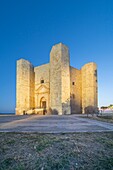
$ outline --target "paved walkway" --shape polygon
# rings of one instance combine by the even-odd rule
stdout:
[[[49,133],[60,133],[79,132],[94,132],[109,131],[113,131],[113,125],[112,123],[108,123],[95,120],[93,120],[86,118],[79,117],[78,115],[67,115],[63,116],[51,115],[52,116],[35,115],[27,116],[29,115],[19,116],[12,115],[14,116],[0,116],[0,132],[30,132]]]

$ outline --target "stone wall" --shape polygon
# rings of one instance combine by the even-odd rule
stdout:
[[[77,113],[81,113],[82,103],[82,87],[81,74],[81,70],[79,70],[70,66],[70,82],[71,98],[71,112],[72,114]]]
[[[45,102],[46,100],[46,105],[47,109],[51,108],[54,112],[60,114],[58,115],[74,113],[79,113],[83,112],[84,114],[84,108],[90,105],[91,106],[97,106],[98,104],[98,97],[97,74],[97,67],[95,63],[90,63],[86,64],[79,70],[70,66],[70,62],[69,51],[67,47],[61,43],[52,47],[52,49],[50,53],[50,63],[35,67],[35,69],[29,61],[22,59],[18,60],[17,63],[17,69],[16,92],[16,114],[23,114],[24,112],[33,108],[37,108],[37,109],[41,107],[41,101]]]
[[[49,80],[50,74],[50,64],[45,64],[34,68],[35,76],[35,108],[40,108],[41,106],[40,107],[41,103],[40,105],[41,98],[43,98],[44,97],[46,101],[47,105],[47,108],[51,107],[50,106],[50,84]],[[45,82],[41,83],[42,79],[43,81]]]
[[[85,64],[82,68],[81,70],[82,72],[82,111],[84,114],[84,108],[88,106],[95,106],[99,105],[97,104],[98,102],[97,97],[98,93],[97,80],[97,66],[96,64],[92,62],[92,63]]]
[[[17,71],[16,88],[16,114],[20,115],[24,113],[24,111],[26,111],[30,109],[34,108],[34,69],[32,65],[29,61],[22,59],[21,59],[17,61]]]
[[[50,105],[52,109],[53,110],[57,112],[58,112],[59,115],[64,114],[70,114],[70,70],[69,63],[70,65],[69,56],[68,48],[64,45],[60,43],[52,47],[52,49],[50,55]]]

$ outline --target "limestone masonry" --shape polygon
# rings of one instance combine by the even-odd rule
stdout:
[[[27,60],[21,59],[17,61],[17,69],[16,92],[16,115],[29,114],[57,114],[61,115],[65,114],[84,113],[85,107],[90,106],[97,106],[98,100],[97,72],[97,68],[96,64],[92,62],[85,65],[79,70],[70,66],[70,60],[69,51],[67,47],[61,43],[52,47],[50,54],[50,63],[35,67]]]

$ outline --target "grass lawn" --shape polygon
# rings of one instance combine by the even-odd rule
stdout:
[[[107,114],[101,114],[103,115],[99,114],[98,116],[94,115],[93,117],[90,113],[88,116],[86,114],[80,117],[85,118],[87,118],[101,121],[111,123],[113,123],[113,113],[109,114],[111,113]]]
[[[113,170],[113,132],[102,132],[100,133],[84,133],[62,134],[48,134],[28,133],[0,133],[0,170]]]

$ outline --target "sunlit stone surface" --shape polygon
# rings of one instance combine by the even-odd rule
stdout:
[[[50,54],[50,63],[35,67],[27,60],[21,59],[17,61],[17,69],[16,92],[16,115],[31,114],[58,114],[60,115],[65,114],[80,113],[84,113],[84,108],[90,105],[93,106],[97,106],[98,96],[97,98],[98,93],[97,80],[97,67],[95,63],[90,63],[86,64],[79,70],[70,66],[70,59],[68,47],[60,43],[52,47]]]

